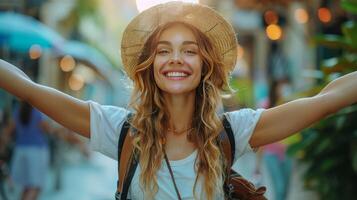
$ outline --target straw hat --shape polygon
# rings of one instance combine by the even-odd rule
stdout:
[[[236,63],[237,55],[237,41],[234,29],[222,16],[212,9],[206,6],[199,4],[179,2],[167,2],[169,3],[160,4],[150,8],[137,15],[129,24],[126,28],[124,32],[121,44],[121,55],[124,68],[130,78],[133,79],[133,69],[138,63],[138,61],[146,41],[156,28],[169,22],[176,21],[184,22],[192,25],[208,36],[215,48],[217,48],[222,57],[225,69],[227,73],[232,71]]]

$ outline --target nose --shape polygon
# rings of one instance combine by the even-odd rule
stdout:
[[[183,61],[181,53],[179,51],[175,51],[177,52],[174,52],[170,58],[169,63],[172,64],[183,64]]]

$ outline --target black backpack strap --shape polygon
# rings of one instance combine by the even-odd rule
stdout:
[[[231,125],[228,120],[226,115],[228,114],[224,113],[222,119],[223,126],[225,130],[226,131],[223,131],[226,136],[224,136],[223,135],[223,140],[226,137],[228,138],[229,142],[231,148],[230,149],[231,153],[230,151],[232,161],[231,166],[233,163],[233,162],[235,154],[235,141],[233,133],[231,126]]]
[[[119,163],[119,161],[121,157],[121,154],[124,142],[127,135],[128,131],[130,127],[130,124],[128,119],[131,117],[132,113],[129,113],[127,117],[122,126],[122,127],[119,138],[118,143],[118,156],[117,158]],[[119,185],[119,178],[117,181],[117,188]],[[120,169],[119,168],[119,164],[118,165],[118,173]]]
[[[133,113],[129,113],[127,117],[122,126],[122,127],[119,138],[118,145],[118,160],[120,160],[120,158],[124,142],[127,135],[128,131],[130,127],[129,119],[131,118],[132,114]],[[119,168],[118,169],[119,171]]]
[[[134,152],[131,156],[131,162],[130,160],[129,170],[125,177],[125,179],[123,185],[123,189],[122,191],[120,200],[127,200],[127,197],[130,185],[131,185],[131,182],[135,173],[136,169],[138,165],[138,155]]]
[[[127,198],[129,188],[134,174],[138,164],[138,156],[137,154],[130,151],[131,154],[128,162],[127,167],[125,167],[123,171],[125,171],[125,177],[122,184],[123,184],[121,194],[119,191],[119,181],[121,181],[118,176],[117,187],[117,191],[115,196],[116,200],[126,200]],[[129,113],[127,117],[122,126],[118,143],[118,175],[119,175],[120,171],[120,165],[119,161],[122,160],[123,156],[129,156],[127,155],[122,155],[122,152],[127,152],[130,147],[131,143],[128,143],[128,141],[126,141],[129,130],[131,126],[128,120],[132,117],[132,113]],[[126,147],[126,149],[122,149],[125,148]],[[125,145],[126,142],[126,146]]]
[[[232,167],[235,154],[235,142],[233,132],[230,124],[227,118],[227,114],[225,113],[224,113],[221,119],[222,119],[222,124],[224,129],[221,133],[219,137],[219,143],[221,150],[225,156],[226,162],[225,168],[226,172],[225,182],[224,180],[223,188],[225,192],[225,199],[231,199],[231,195],[230,193],[231,189],[229,186],[229,178],[233,172],[234,171],[230,168]]]

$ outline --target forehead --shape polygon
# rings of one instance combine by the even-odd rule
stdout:
[[[190,41],[197,42],[196,38],[192,30],[186,26],[182,24],[175,24],[165,29],[161,34],[159,38],[159,41],[168,41],[172,43],[173,42],[177,42]]]

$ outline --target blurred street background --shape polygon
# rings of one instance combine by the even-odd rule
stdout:
[[[269,108],[294,99],[314,95],[330,81],[346,73],[357,70],[357,26],[356,22],[357,0],[192,0],[192,2],[204,4],[213,7],[231,22],[236,31],[239,44],[237,57],[238,62],[232,74],[230,83],[236,94],[223,96],[222,110],[229,111],[247,107],[254,108]],[[0,58],[5,60],[19,67],[34,81],[60,90],[75,97],[86,100],[92,100],[105,104],[128,107],[132,83],[126,76],[120,59],[120,41],[124,28],[134,16],[156,3],[166,1],[154,0],[0,0]],[[357,108],[355,104],[279,143],[272,144],[259,149],[257,153],[244,155],[233,167],[256,185],[265,185],[268,189],[266,195],[270,200],[319,200],[356,199],[355,190],[357,185]],[[47,134],[50,157],[50,167],[39,200],[106,200],[113,199],[116,188],[117,172],[117,162],[91,150],[88,140],[74,134],[49,119],[45,120],[59,131]],[[0,200],[20,200],[21,188],[10,179],[12,156],[15,149],[14,139],[7,142],[3,136],[16,107],[20,104],[19,100],[0,89]]]

